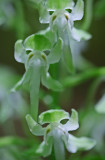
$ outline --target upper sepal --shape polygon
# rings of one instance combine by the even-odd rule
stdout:
[[[15,55],[14,55],[17,62],[24,63],[25,63],[25,62],[27,58],[26,52],[24,46],[23,45],[23,41],[22,40],[18,40],[17,42],[16,40],[15,47]]]
[[[42,124],[48,123],[59,122],[64,119],[69,119],[69,115],[68,112],[66,112],[63,110],[51,109],[53,110],[49,110],[44,112],[39,115],[39,123]]]

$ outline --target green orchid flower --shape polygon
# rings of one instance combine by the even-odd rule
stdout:
[[[63,111],[65,110],[60,110],[54,109],[56,110],[49,110],[40,114],[38,124],[35,120],[34,122],[33,118],[28,114],[26,117],[27,122],[31,133],[37,136],[44,136],[44,140],[40,145],[36,151],[36,153],[45,157],[50,155],[52,150],[53,145],[54,147],[55,155],[57,160],[64,160],[65,158],[65,154],[64,145],[68,151],[72,153],[74,153],[79,150],[88,150],[95,146],[95,141],[89,138],[84,137],[80,138],[77,138],[69,133],[69,131],[72,131],[77,129],[78,127],[79,129],[78,118],[78,112],[77,114],[76,110],[72,109],[72,113],[70,117],[69,114],[70,113]],[[42,127],[43,124],[49,124],[45,127]],[[68,122],[64,123],[63,123],[61,122],[65,120]]]
[[[76,47],[75,45],[75,41],[79,42],[83,40],[89,40],[91,37],[92,36],[88,33],[82,30],[78,29],[74,27],[74,22],[82,19],[83,18],[84,10],[84,4],[83,0],[77,0],[77,1],[76,5],[72,0],[60,1],[50,0],[45,1],[43,2],[44,4],[42,8],[41,7],[42,11],[44,7],[44,10],[46,10],[47,16],[47,18],[45,13],[45,15],[42,23],[48,23],[50,24],[50,27],[51,33],[52,31],[55,36],[55,38],[56,42],[59,38],[61,38],[63,43],[62,46],[62,51],[60,55],[59,53],[59,60],[61,59],[64,64],[69,72],[74,72],[74,66],[72,58],[72,48]],[[55,60],[55,58],[52,54],[51,59],[52,57],[52,62],[50,63],[53,63],[53,57]],[[48,38],[52,40],[52,36]],[[54,14],[50,15],[50,13],[51,12]],[[45,19],[47,19],[47,22],[45,21],[44,20]],[[46,30],[44,34],[46,35]],[[40,0],[40,4],[42,1]],[[49,17],[48,19],[48,15],[49,13]],[[35,2],[36,4],[36,1]],[[49,56],[50,58],[50,55]]]
[[[34,117],[35,115],[35,121],[37,118],[38,110],[39,94],[40,82],[46,87],[55,91],[61,91],[62,87],[62,86],[58,81],[53,79],[50,75],[48,71],[49,67],[49,65],[47,61],[47,57],[43,51],[46,47],[47,50],[50,45],[48,44],[50,43],[46,43],[46,38],[45,38],[42,36],[37,34],[30,37],[23,43],[23,41],[22,40],[18,40],[15,45],[15,57],[16,61],[24,64],[25,65],[25,69],[26,71],[21,80],[16,84],[12,90],[12,91],[16,91],[17,90],[21,87],[26,84],[30,89],[30,93],[31,109],[31,113]],[[55,48],[57,48],[59,44],[58,43],[61,43],[60,39],[55,46]],[[40,41],[40,47],[37,43],[33,43],[38,41],[37,40]],[[42,41],[45,40],[45,41],[44,45],[41,41]],[[52,49],[51,52],[54,52],[54,49]],[[33,41],[29,39],[34,39],[34,41]],[[38,50],[39,48],[40,50],[40,51]]]
[[[50,24],[51,30],[55,31],[59,38],[60,37],[63,41],[63,48],[61,56],[62,60],[66,66],[66,67],[69,72],[73,72],[74,70],[74,65],[72,59],[72,47],[75,46],[75,41],[79,42],[83,40],[89,40],[91,37],[91,35],[84,31],[76,28],[74,26],[74,22],[78,20],[81,20],[83,16],[84,12],[84,4],[82,0],[78,0],[76,4],[72,9],[71,13],[63,9],[64,10],[55,10],[53,14],[51,15]]]

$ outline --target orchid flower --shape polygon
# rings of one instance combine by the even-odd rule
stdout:
[[[51,0],[43,1],[43,7],[41,7],[42,5],[41,0],[40,0],[40,4],[39,11],[40,13],[40,6],[41,8],[41,13],[44,9],[43,14],[44,15],[43,18],[40,14],[41,23],[49,23],[50,25],[50,26],[47,30],[47,31],[50,30],[49,32],[53,32],[53,35],[55,35],[55,39],[56,41],[60,38],[61,38],[63,43],[62,46],[62,51],[60,55],[59,53],[59,60],[61,59],[69,72],[74,72],[74,66],[72,58],[72,51],[75,46],[75,41],[79,42],[83,40],[89,40],[91,37],[92,36],[88,33],[82,30],[78,29],[74,27],[74,22],[82,19],[84,14],[84,4],[83,0],[77,0],[77,1],[76,5],[73,1],[74,0],[68,0],[64,1],[60,0],[61,1]],[[53,61],[53,57],[55,60],[55,58],[50,52],[49,56],[52,61],[49,62],[52,64],[56,61]],[[52,36],[48,38],[52,40]],[[34,3],[39,3],[36,1],[34,1]],[[44,14],[44,12],[46,9],[46,14]],[[45,34],[46,36],[46,31],[42,34]],[[54,14],[50,15],[50,13],[51,12]],[[47,18],[47,22],[46,20]]]
[[[46,87],[49,89],[53,89],[55,91],[59,91],[62,89],[62,85],[56,80],[53,79],[50,75],[48,71],[49,65],[47,62],[47,59],[45,53],[42,51],[46,48],[50,46],[49,43],[44,44],[40,43],[40,47],[39,49],[37,43],[33,44],[34,45],[30,48],[28,48],[27,39],[24,44],[22,40],[18,40],[15,45],[15,57],[16,61],[24,64],[25,65],[25,69],[26,71],[21,80],[16,84],[12,90],[13,91],[17,90],[21,87],[26,84],[30,87],[30,92],[31,110],[31,114],[35,116],[35,121],[37,118],[38,110],[39,94],[40,82]],[[39,41],[39,39],[43,40],[46,38],[40,37],[40,35],[35,35],[34,37],[30,37],[37,41],[37,38]],[[55,46],[55,49],[60,44],[60,40]],[[50,51],[53,52],[53,51],[54,50]],[[33,48],[34,46],[34,50]],[[26,49],[25,47],[26,46]]]
[[[33,134],[36,136],[44,136],[44,140],[43,141],[39,146],[36,151],[37,154],[45,157],[50,155],[52,151],[52,147],[54,146],[55,155],[57,160],[64,160],[65,158],[65,154],[64,145],[69,152],[74,153],[78,151],[79,150],[88,150],[95,146],[95,141],[89,138],[84,137],[80,138],[78,138],[70,134],[69,131],[71,131],[75,130],[79,128],[78,119],[78,112],[77,114],[76,110],[72,109],[72,113],[70,117],[69,113],[61,109],[60,110],[54,109],[53,110],[49,110],[44,112],[39,115],[39,117],[38,124],[35,120],[34,122],[33,118],[28,114],[26,117],[27,122],[30,130],[32,134]],[[64,124],[63,125],[62,121],[66,120],[67,122]],[[45,127],[43,127],[41,126],[45,124],[49,124]]]

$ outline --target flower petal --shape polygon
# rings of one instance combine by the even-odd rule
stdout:
[[[63,136],[63,139],[65,144],[68,151],[74,153],[78,151],[79,150],[89,150],[94,147],[96,143],[95,140],[85,137],[78,138],[70,134],[68,136],[66,135]]]
[[[83,18],[84,10],[84,4],[83,0],[78,0],[73,10],[72,9],[72,13],[71,13],[73,21],[80,20]]]
[[[41,80],[42,83],[46,88],[51,89],[55,91],[61,91],[63,88],[62,84],[58,81],[52,78],[50,74],[47,72],[43,71],[42,73]]]
[[[44,127],[43,129],[41,125],[40,125],[35,121],[33,119],[28,113],[26,116],[26,120],[27,122],[31,133],[37,136],[41,136],[44,135],[45,129]]]
[[[52,150],[52,137],[48,137],[47,140],[48,143],[45,143],[45,141],[42,142],[36,151],[36,153],[39,155],[43,155],[41,156],[46,157],[50,155]]]
[[[24,74],[23,76],[16,84],[11,90],[13,92],[17,91],[18,90],[27,83],[29,82],[30,78],[30,69],[28,69]]]
[[[77,129],[78,127],[79,129],[78,118],[78,114],[76,110],[72,109],[72,113],[70,119],[69,120],[64,126],[67,131],[72,131]]]
[[[81,30],[74,28],[73,28],[71,32],[73,39],[77,41],[86,40],[92,39],[91,38],[92,36],[88,33],[82,30]]]
[[[26,62],[27,56],[25,49],[22,43],[23,41],[22,40],[18,40],[15,44],[15,55],[14,55],[17,62],[24,63]]]

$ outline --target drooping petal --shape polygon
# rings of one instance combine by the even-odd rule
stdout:
[[[62,126],[64,126],[64,127],[67,131],[71,131],[75,130],[79,128],[78,119],[78,114],[76,110],[72,109],[72,113],[70,118],[66,124]]]
[[[91,38],[92,36],[88,33],[82,30],[78,29],[77,30],[74,26],[71,32],[73,39],[77,41],[86,40],[92,39]]]
[[[83,0],[78,0],[73,10],[72,9],[72,13],[71,13],[73,21],[80,20],[83,18],[84,10],[84,4]]]
[[[60,58],[61,58],[62,46],[62,39],[60,38],[56,43],[52,49],[51,50],[50,54],[47,56],[47,60],[49,64],[51,64],[59,62]]]
[[[18,40],[15,44],[15,55],[14,55],[17,62],[24,63],[26,62],[27,57],[25,49],[22,43],[23,41],[22,40]]]
[[[61,91],[63,88],[62,84],[58,81],[52,78],[48,72],[43,71],[42,73],[41,80],[42,83],[46,88],[51,89],[55,91]]]
[[[78,151],[79,150],[89,150],[93,148],[95,146],[96,142],[96,141],[90,138],[84,137],[78,138],[70,134],[67,135],[69,136],[65,135],[64,134],[63,139],[65,144],[68,151],[74,153]]]
[[[50,155],[52,150],[52,143],[53,145],[52,141],[52,137],[48,137],[47,139],[47,143],[46,144],[44,140],[42,143],[41,143],[36,151],[36,153],[39,155],[43,155],[41,156],[46,157]]]
[[[47,7],[49,11],[54,11],[60,9],[72,9],[74,4],[73,0],[64,0],[66,1],[60,0],[48,0],[47,3]]]
[[[65,110],[60,110],[54,109],[56,110],[53,109],[51,110],[49,110],[44,112],[39,115],[39,123],[42,124],[46,123],[59,122],[64,119],[69,119],[69,115],[68,112],[63,111]]]
[[[13,92],[14,92],[18,90],[23,86],[26,84],[28,84],[28,83],[30,79],[30,69],[28,69],[24,74],[22,78],[21,77],[20,81],[17,82],[15,86],[10,90]]]
[[[33,119],[28,113],[26,116],[26,118],[30,131],[33,135],[40,136],[44,135],[45,129],[44,127],[43,129],[41,125],[40,125],[35,121]]]

